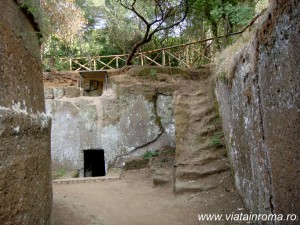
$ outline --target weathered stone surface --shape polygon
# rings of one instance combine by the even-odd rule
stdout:
[[[166,169],[160,168],[162,169],[158,169],[154,172],[153,176],[152,180],[153,178],[153,185],[155,186],[168,184],[168,183],[172,182],[172,172],[174,172],[170,169]]]
[[[18,99],[22,99],[20,103],[23,108],[27,107],[28,111],[35,113],[38,111],[41,112],[44,110],[43,100],[44,98],[42,85],[43,81],[40,75],[41,71],[41,65],[38,59],[40,58],[40,51],[37,36],[26,16],[19,10],[19,8],[14,1],[1,1],[0,5],[1,9],[0,25],[1,29],[0,42],[1,42],[0,57],[1,62],[0,69],[1,76],[0,77],[0,91],[1,95],[0,102],[0,106],[8,107],[11,108],[14,104],[18,102]],[[25,47],[29,51],[21,51],[21,49]],[[10,81],[12,76],[14,77],[14,81]],[[32,85],[33,80],[36,85]]]
[[[118,167],[124,165],[127,158],[140,156],[145,152],[149,150],[158,150],[168,147],[175,148],[175,131],[173,109],[173,98],[172,94],[175,88],[178,89],[182,88],[182,83],[192,83],[189,76],[185,81],[179,81],[166,74],[158,74],[157,79],[149,84],[142,82],[145,77],[138,79],[128,75],[121,75],[110,77],[112,88],[105,90],[101,97],[84,97],[68,98],[62,91],[65,87],[53,88],[54,96],[54,100],[46,99],[47,113],[53,118],[52,137],[52,159],[54,167],[65,167],[69,169],[77,169],[81,171],[81,175],[83,175],[83,150],[92,149],[104,149],[105,153],[106,168],[116,161]],[[49,85],[53,86],[52,77],[46,76],[45,78]],[[180,71],[186,76],[187,72]]]
[[[72,103],[63,101],[55,101],[47,99],[46,102],[46,108],[47,114],[52,116],[51,150],[52,158],[52,162],[60,162],[68,168],[75,163],[79,153],[78,148],[80,145],[80,129],[78,125],[82,123],[78,115],[79,111]],[[59,149],[63,149],[65,151],[60,152]],[[55,130],[57,132],[52,132]]]
[[[44,92],[45,99],[53,99],[54,98],[53,89],[51,88],[46,88],[45,87]]]
[[[149,160],[145,159],[142,157],[137,157],[129,159],[128,159],[125,164],[125,169],[128,170],[139,169],[146,168],[148,166],[149,162]]]
[[[127,95],[117,97],[113,89],[109,89],[103,93],[101,97],[86,97],[70,98],[50,99],[46,100],[47,113],[53,118],[52,135],[52,161],[54,167],[64,167],[70,169],[79,169],[82,177],[83,173],[83,150],[94,149],[103,149],[105,152],[106,169],[109,165],[113,164],[117,157],[123,156],[128,154],[138,156],[142,155],[146,150],[157,150],[149,148],[154,147],[158,149],[167,146],[173,146],[174,142],[172,130],[167,132],[161,125],[157,116],[155,103],[147,100],[143,95]],[[165,127],[172,127],[172,125],[165,122]]]
[[[50,168],[50,119],[44,114],[27,114],[23,112],[19,112],[8,108],[0,108],[0,157],[1,161],[0,170],[0,199],[1,203],[0,210],[0,218],[1,224],[50,224],[50,219],[52,196],[50,179],[51,175]]]
[[[120,96],[121,108],[122,110],[120,116],[120,124],[119,128],[122,135],[126,144],[124,146],[126,151],[129,152],[134,150],[151,142],[157,138],[162,131],[158,123],[157,123],[154,103],[147,101],[143,96],[137,95],[131,95],[127,96]]]
[[[51,120],[43,113],[45,109],[44,104],[44,95],[43,91],[39,41],[32,23],[20,9],[20,6],[14,1],[0,1],[0,94],[0,200],[0,223],[4,225],[19,224],[27,225],[38,224],[50,224],[52,201],[52,190],[50,180],[50,134]]]
[[[225,134],[230,157],[235,173],[235,180],[237,188],[247,206],[253,213],[300,214],[300,147],[299,90],[300,69],[299,65],[300,39],[299,33],[300,27],[300,1],[291,1],[274,1],[265,15],[253,39],[240,53],[240,57],[235,60],[232,83],[228,84],[218,81],[216,92],[219,100]],[[275,222],[270,222],[267,224],[275,224]],[[289,224],[277,222],[276,224]]]
[[[70,98],[79,97],[80,95],[80,89],[78,87],[70,86],[68,87],[64,87],[64,96],[68,98]]]
[[[197,180],[182,179],[178,179],[176,180],[174,190],[176,193],[193,192],[205,191],[213,189],[218,187],[221,183],[224,178],[225,175],[222,173],[216,173],[209,176],[202,178],[201,181]]]
[[[211,163],[207,163],[202,165],[186,165],[179,167],[176,171],[176,177],[178,178],[185,179],[196,180],[200,178],[204,178],[213,174],[220,173],[227,171],[230,169],[229,164],[226,159],[221,159],[217,160],[213,160]]]
[[[175,135],[174,116],[173,97],[174,96],[158,94],[156,102],[157,113],[158,119],[159,119],[162,126],[166,132],[167,133],[172,137],[175,139]],[[175,147],[175,142],[174,145]]]
[[[189,88],[184,92],[175,92],[174,106],[175,110],[174,114],[176,133],[176,156],[175,161],[176,165],[175,174],[175,192],[201,191],[216,188],[221,182],[223,175],[222,173],[229,169],[225,156],[226,150],[222,145],[222,130],[215,106],[215,99],[213,93],[213,82],[209,79],[200,81],[194,89]]]
[[[49,88],[58,87],[75,86],[73,87],[79,86],[80,82],[79,81],[80,75],[78,71],[51,71],[49,72],[43,72],[44,83],[44,87]]]
[[[62,98],[64,95],[65,94],[64,89],[65,88],[61,87],[59,88],[53,88],[53,92],[54,98]]]
[[[191,173],[186,176],[191,180],[181,176],[176,177],[176,182],[185,183],[184,188],[176,188],[180,191],[190,191],[187,186],[193,183],[192,189],[200,188],[200,190],[215,187],[220,183],[221,173],[229,169],[228,165],[223,163],[219,166],[215,165],[224,158],[225,152],[224,148],[220,148],[212,143],[214,136],[221,130],[220,123],[216,123],[217,115],[214,104],[213,84],[209,77],[209,72],[208,68],[203,69],[203,76],[201,71],[186,72],[180,69],[173,74],[164,74],[156,67],[146,68],[134,67],[126,74],[114,75],[110,77],[111,87],[103,93],[101,97],[56,98],[47,101],[47,112],[53,118],[52,141],[52,158],[54,167],[63,167],[80,170],[81,177],[83,173],[83,150],[92,149],[104,149],[105,155],[106,169],[111,165],[118,167],[132,165],[131,160],[141,156],[147,151],[151,151],[176,148],[176,163],[178,172],[189,169]],[[212,184],[212,178],[207,178],[208,182],[204,185],[197,185],[204,180],[203,175],[196,179],[198,184],[189,176],[195,173],[196,169],[205,170],[205,176],[216,175],[218,179]],[[164,159],[162,165],[172,164],[169,171],[173,171],[174,160]],[[158,69],[156,78],[150,76],[145,72]],[[157,183],[166,181],[167,176],[157,175]],[[176,127],[176,144],[175,141],[175,123]]]

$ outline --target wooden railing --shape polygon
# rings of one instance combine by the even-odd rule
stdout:
[[[154,65],[163,67],[167,66],[178,67],[193,67],[198,62],[207,63],[211,62],[211,60],[208,53],[213,39],[208,39],[202,41],[184,44],[171,47],[163,48],[150,51],[142,52],[135,54],[133,62],[134,65]],[[44,58],[43,61],[44,67],[47,69],[66,70],[72,71],[87,70],[91,71],[94,70],[100,70],[113,69],[120,68],[125,65],[128,54],[124,54],[122,55],[110,55],[104,56],[86,57],[66,58],[68,57],[60,58]]]

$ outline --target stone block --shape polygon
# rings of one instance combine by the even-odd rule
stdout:
[[[51,88],[46,88],[45,87],[44,92],[45,99],[53,99],[54,98],[53,89]]]
[[[125,169],[127,170],[140,169],[148,167],[149,161],[148,159],[144,159],[143,157],[135,157],[137,158],[132,158],[126,161],[125,165]]]
[[[54,98],[62,98],[63,97],[65,93],[64,88],[53,88],[53,92]]]
[[[69,86],[71,87],[65,87],[64,90],[64,96],[68,98],[72,98],[79,97],[80,95],[80,89],[77,87]]]
[[[153,185],[157,186],[160,185],[164,185],[170,183],[172,180],[172,169],[161,169],[163,168],[156,170],[153,175]]]

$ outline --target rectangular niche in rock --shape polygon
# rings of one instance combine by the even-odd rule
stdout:
[[[103,93],[103,89],[107,87],[108,78],[107,71],[103,70],[97,70],[93,71],[80,71],[80,76],[79,85],[80,87],[83,91],[83,96],[101,96]]]
[[[90,150],[85,150],[83,151],[84,155],[84,177],[91,177],[104,176],[106,175],[105,170],[105,165],[104,150],[100,149],[94,149]]]

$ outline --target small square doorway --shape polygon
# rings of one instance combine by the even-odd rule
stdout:
[[[94,149],[90,150],[84,150],[84,177],[91,177],[104,176],[106,175],[105,170],[105,165],[104,150],[99,149]]]

